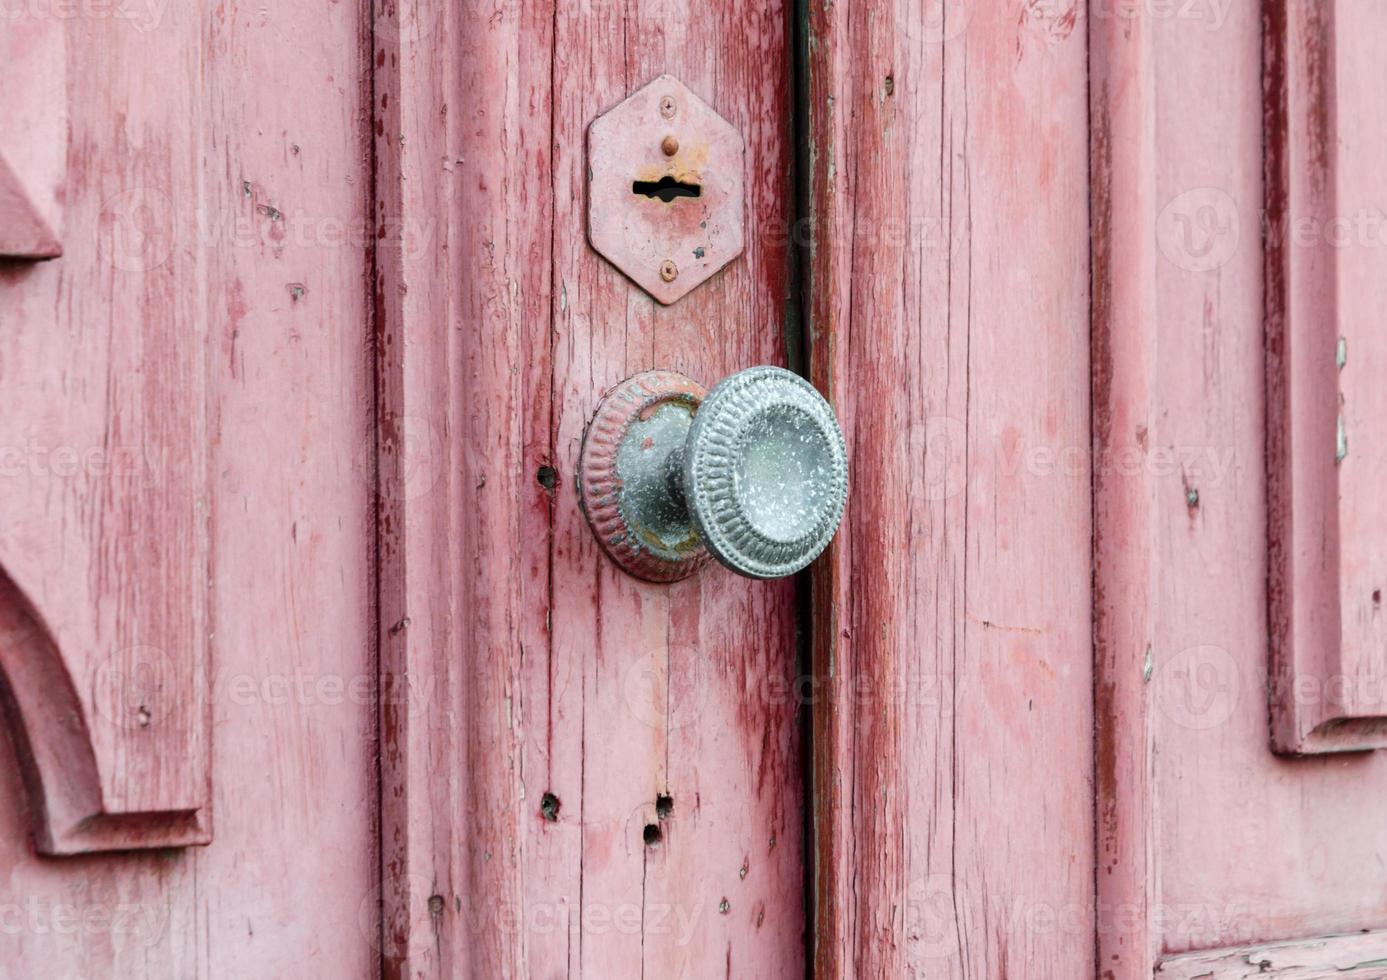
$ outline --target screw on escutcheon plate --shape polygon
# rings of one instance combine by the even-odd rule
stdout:
[[[778,578],[800,571],[824,550],[840,523],[847,495],[847,463],[843,437],[830,406],[807,381],[781,368],[762,366],[732,374],[707,393],[693,380],[671,371],[651,371],[629,379],[606,394],[584,435],[579,474],[582,507],[595,536],[608,555],[629,574],[652,581],[673,581],[695,573],[711,556],[736,573],[752,578]]]
[[[675,263],[671,260],[666,259],[660,266],[660,275],[662,280],[666,282],[671,282],[678,277],[678,269]]]

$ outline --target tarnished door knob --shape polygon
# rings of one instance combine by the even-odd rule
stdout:
[[[708,392],[688,377],[671,371],[650,371],[628,379],[607,393],[586,430],[580,462],[580,501],[591,528],[606,553],[629,574],[651,581],[674,581],[695,573],[710,555],[736,573],[753,578],[776,578],[799,572],[823,551],[840,524],[847,493],[847,463],[843,437],[829,404],[802,378],[778,367],[760,366],[730,375]]]

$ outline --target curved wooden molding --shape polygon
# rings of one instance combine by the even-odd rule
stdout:
[[[1387,554],[1381,548],[1387,517],[1382,487],[1387,479],[1387,389],[1387,342],[1380,329],[1381,308],[1387,300],[1387,250],[1379,210],[1380,164],[1387,151],[1387,129],[1375,100],[1380,71],[1372,45],[1336,42],[1337,38],[1369,37],[1387,26],[1387,16],[1366,7],[1270,0],[1265,4],[1266,292],[1269,514],[1269,620],[1272,646],[1270,706],[1275,750],[1295,754],[1387,748]]]
[[[13,168],[0,155],[0,255],[12,257],[39,258],[58,257],[61,253],[61,243],[57,234],[44,217]]]
[[[17,10],[0,18],[0,149],[0,257],[43,259],[61,255],[61,196],[65,173],[67,146],[67,125],[65,71],[66,18],[52,16],[19,14]]]
[[[82,701],[52,634],[41,615],[4,570],[0,568],[0,695],[9,721],[34,816],[36,845],[41,854],[68,855],[105,851],[197,845],[211,842],[210,824],[203,809],[156,812],[115,812],[105,804],[96,754]]]

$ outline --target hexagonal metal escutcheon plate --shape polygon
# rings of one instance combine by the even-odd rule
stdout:
[[[673,304],[739,255],[744,247],[744,140],[738,131],[676,78],[664,74],[591,123],[588,136],[588,227],[591,246],[661,304]]]

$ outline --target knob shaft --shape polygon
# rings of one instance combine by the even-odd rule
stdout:
[[[695,573],[710,555],[736,573],[758,579],[791,575],[811,563],[829,543],[841,520],[847,493],[847,461],[843,437],[829,404],[803,378],[777,367],[760,366],[730,375],[705,395],[697,383],[672,371],[653,371],[630,378],[606,394],[585,435],[579,478],[582,507],[602,548],[628,573],[652,581],[671,581]]]

